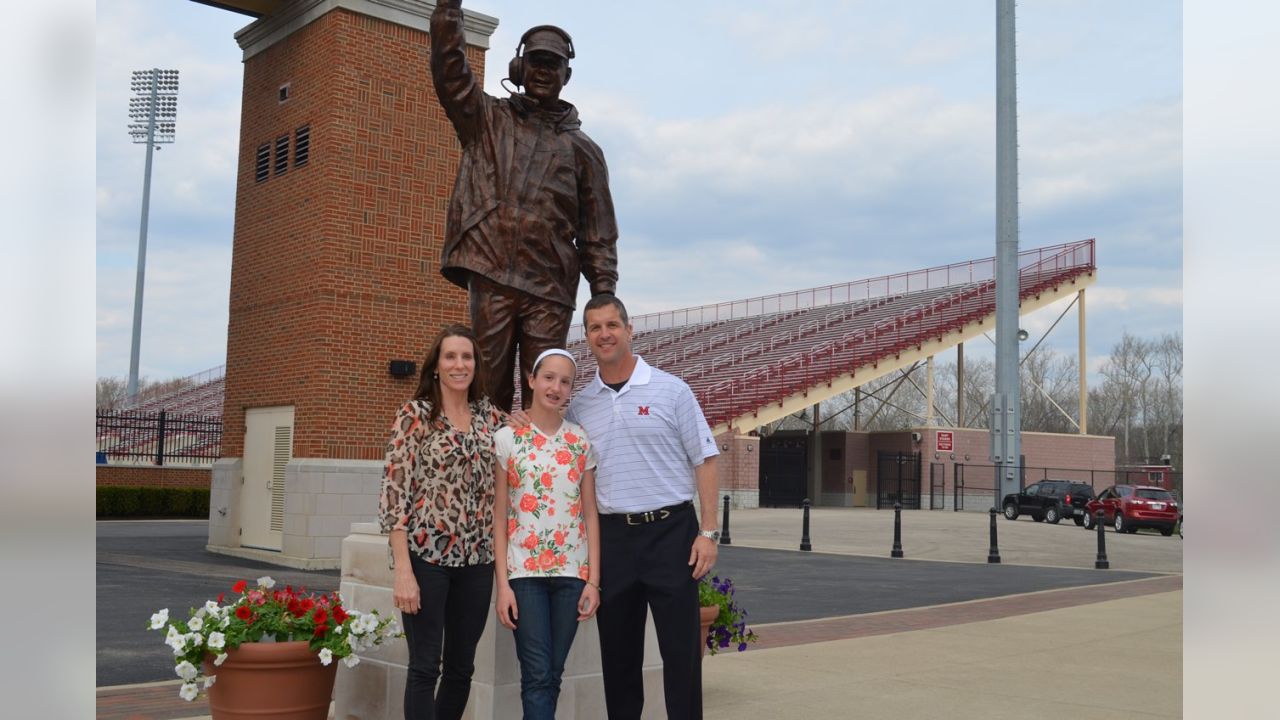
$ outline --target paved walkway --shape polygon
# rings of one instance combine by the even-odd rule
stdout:
[[[1177,537],[1106,534],[1113,568],[1170,574],[1139,579],[1021,593],[948,604],[757,625],[760,641],[745,653],[721,653],[704,661],[704,703],[708,720],[784,718],[1024,718],[1181,718],[1182,679],[1182,593],[1181,544]],[[908,559],[985,562],[986,516],[921,511],[904,514],[903,542]],[[1005,563],[1092,568],[1095,537],[1069,523],[1057,526],[999,519],[1001,550]],[[187,703],[177,698],[177,680],[98,688],[98,720],[194,720],[208,718],[205,700]],[[852,555],[887,556],[892,537],[892,512],[822,510],[814,512],[811,535],[815,550]],[[799,541],[799,512],[792,510],[735,511],[731,529],[734,545],[792,549]],[[1125,693],[1095,691],[1124,677]],[[1100,580],[1121,574],[1099,573]]]

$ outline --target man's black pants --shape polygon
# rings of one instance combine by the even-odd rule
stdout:
[[[702,716],[701,653],[697,638],[699,628],[698,591],[688,560],[699,525],[691,503],[661,521],[629,526],[623,515],[602,515],[600,521],[601,567],[601,605],[597,616],[600,638],[606,705],[610,720],[640,719],[644,701],[642,668],[645,642],[646,605],[653,613],[663,665],[664,693],[669,720],[700,720]]]

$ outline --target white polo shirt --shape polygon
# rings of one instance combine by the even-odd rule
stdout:
[[[605,385],[597,372],[592,382],[574,396],[565,417],[582,426],[591,440],[596,461],[596,492],[599,511],[606,514],[648,511],[694,499],[696,488],[694,468],[719,452],[701,409],[689,386],[677,377],[648,365],[637,354],[636,365],[628,382],[618,393]]]

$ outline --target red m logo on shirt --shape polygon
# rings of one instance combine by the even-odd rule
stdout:
[[[650,410],[649,406],[638,406],[638,415],[642,415],[647,416],[650,414]]]

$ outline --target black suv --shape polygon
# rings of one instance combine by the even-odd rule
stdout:
[[[1048,479],[1025,487],[1020,493],[1006,495],[1002,504],[1005,517],[1010,520],[1014,520],[1021,514],[1029,514],[1036,522],[1045,521],[1055,524],[1065,517],[1071,517],[1078,526],[1084,524],[1086,505],[1095,495],[1093,489],[1089,484],[1071,481]]]

